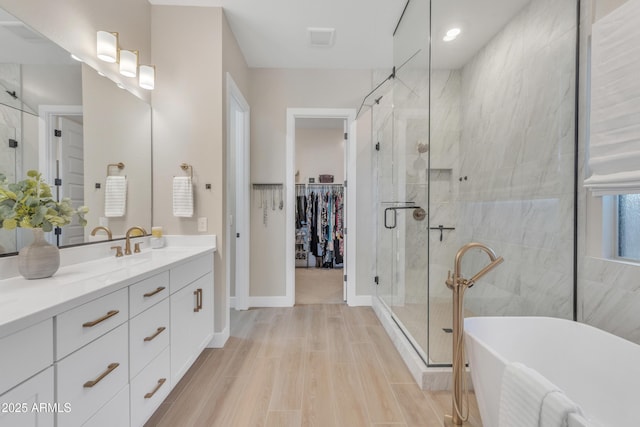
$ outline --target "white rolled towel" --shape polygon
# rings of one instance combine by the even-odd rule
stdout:
[[[173,177],[173,215],[177,217],[192,217],[194,212],[193,203],[193,189],[191,177],[185,176]]]
[[[555,391],[550,393],[544,398],[541,410],[540,426],[561,427],[569,427],[569,415],[574,414],[581,416],[582,412],[578,405],[570,399],[560,390]],[[573,421],[577,423],[577,417]],[[580,424],[575,424],[579,426]]]
[[[105,188],[105,217],[121,217],[125,215],[126,211],[127,181],[125,176],[107,176]]]

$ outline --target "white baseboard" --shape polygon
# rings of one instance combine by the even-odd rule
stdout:
[[[207,346],[207,348],[223,348],[230,336],[229,325],[221,332],[215,332],[211,341]]]
[[[348,301],[348,305],[353,307],[358,306],[372,306],[372,303],[373,299],[371,295],[356,295]]]
[[[291,307],[292,305],[287,297],[283,296],[255,296],[253,297],[249,297],[249,307]]]

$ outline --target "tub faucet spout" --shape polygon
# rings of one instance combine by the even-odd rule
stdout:
[[[503,258],[496,255],[492,249],[481,243],[473,242],[465,245],[458,250],[455,259],[453,277],[449,271],[447,279],[445,283],[449,288],[453,290],[453,344],[452,373],[453,377],[452,410],[451,422],[456,425],[460,425],[468,419],[468,412],[464,415],[462,400],[464,388],[466,396],[466,380],[464,346],[463,336],[464,332],[463,327],[464,291],[468,288],[472,287],[478,280],[490,271],[503,262]],[[461,269],[461,261],[466,252],[473,248],[483,250],[489,257],[491,262],[469,279],[462,278]]]

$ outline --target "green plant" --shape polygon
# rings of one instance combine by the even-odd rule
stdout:
[[[88,210],[87,206],[82,206],[77,209],[74,209],[69,198],[64,198],[58,202],[53,198],[50,186],[46,183],[38,171],[30,170],[27,174],[27,179],[14,183],[8,183],[4,174],[0,173],[0,228],[11,230],[17,227],[26,228],[42,228],[44,232],[52,231],[54,227],[62,227],[70,223],[74,215],[78,216],[80,225],[85,226],[87,222],[84,217]]]

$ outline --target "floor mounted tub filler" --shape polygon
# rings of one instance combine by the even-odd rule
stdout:
[[[498,426],[501,384],[503,372],[510,363],[517,362],[535,370],[559,388],[581,408],[584,416],[591,424],[599,426],[640,426],[640,412],[637,408],[640,401],[640,346],[624,339],[588,325],[563,319],[543,317],[472,317],[464,320],[465,341],[471,375],[483,425],[489,427]]]

